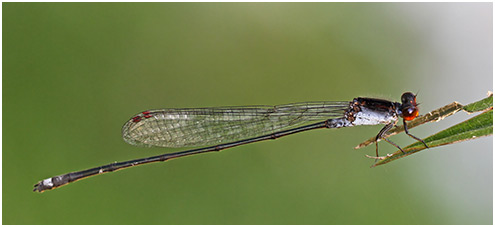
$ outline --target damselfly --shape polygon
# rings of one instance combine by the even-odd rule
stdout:
[[[207,147],[166,154],[110,164],[81,171],[66,174],[46,179],[36,184],[34,190],[41,192],[65,185],[80,179],[139,165],[155,162],[164,161],[175,158],[225,149],[241,145],[280,137],[300,132],[321,128],[334,128],[349,127],[361,125],[369,125],[386,124],[377,135],[375,140],[383,139],[403,152],[402,148],[385,137],[386,133],[399,122],[399,117],[403,118],[405,133],[428,147],[424,141],[412,135],[408,131],[406,122],[418,117],[419,111],[416,101],[416,95],[410,92],[405,92],[401,98],[401,103],[379,99],[358,97],[349,102],[332,101],[322,102],[308,102],[274,106],[256,106],[170,109],[150,110],[139,113],[126,122],[122,130],[123,139],[129,144],[146,147],[186,147],[203,146]],[[378,158],[378,143],[376,143],[376,154]]]

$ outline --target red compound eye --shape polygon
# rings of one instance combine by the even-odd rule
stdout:
[[[419,111],[417,107],[415,106],[411,108],[402,109],[402,116],[405,120],[410,121],[414,119],[419,115]]]
[[[412,93],[411,92],[407,92],[402,95],[401,99],[402,103],[401,112],[402,112],[402,116],[405,120],[410,121],[416,118],[419,114],[419,109],[417,106],[416,100],[416,96]]]

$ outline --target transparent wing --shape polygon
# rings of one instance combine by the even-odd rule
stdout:
[[[340,117],[344,117],[345,110],[349,107],[349,102],[306,102],[275,106],[254,106],[232,107],[199,108],[165,109],[145,111],[136,115],[125,124],[122,130],[123,138],[127,143],[138,146],[155,147],[174,147],[205,146],[226,143],[273,133],[303,125],[312,122]]]

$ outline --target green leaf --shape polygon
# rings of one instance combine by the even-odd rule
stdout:
[[[489,110],[481,114],[451,127],[424,139],[430,149],[440,146],[475,139],[480,137],[492,135],[493,133],[493,110]],[[374,164],[373,166],[381,165],[400,158],[413,154],[426,149],[426,147],[420,141],[403,148],[405,152],[404,154],[399,150],[392,155],[388,156]]]
[[[490,96],[484,99],[477,102],[472,103],[467,105],[463,107],[463,111],[464,110],[470,113],[487,110],[488,109],[493,107],[493,95],[490,95]]]

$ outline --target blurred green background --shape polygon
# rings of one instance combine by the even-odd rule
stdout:
[[[493,202],[493,178],[492,137],[433,149],[377,168],[369,168],[373,161],[363,156],[374,153],[374,146],[354,151],[353,146],[377,134],[381,126],[311,131],[275,140],[242,146],[217,153],[201,155],[133,168],[87,179],[41,194],[32,192],[33,184],[48,177],[110,163],[185,149],[151,149],[135,147],[124,143],[120,134],[121,127],[133,114],[149,109],[172,107],[199,107],[261,104],[272,105],[303,101],[348,100],[360,96],[377,97],[398,101],[403,91],[417,92],[422,114],[454,101],[466,104],[483,98],[488,90],[492,90],[492,3],[484,3],[141,3],[3,3],[3,150],[2,154],[3,224],[492,224]],[[417,137],[425,137],[467,118],[463,113],[443,121],[410,130]],[[415,142],[403,134],[390,139],[403,146]],[[381,142],[381,154],[395,152],[392,146]]]

